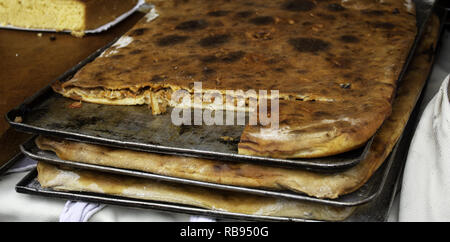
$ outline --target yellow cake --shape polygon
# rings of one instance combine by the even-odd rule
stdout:
[[[85,31],[95,29],[115,19],[130,10],[136,5],[138,0],[0,0],[0,25],[9,25],[17,27],[39,29],[50,29],[60,31],[71,31],[74,36],[83,36]]]

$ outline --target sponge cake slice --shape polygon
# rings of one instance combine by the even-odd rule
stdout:
[[[138,0],[2,0],[0,3],[0,25],[10,25],[16,27],[54,30],[59,31],[71,31],[74,36],[83,36],[85,31],[95,29],[115,19],[133,8],[137,4]]]

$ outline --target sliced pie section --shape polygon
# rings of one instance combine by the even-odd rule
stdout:
[[[75,35],[80,36],[84,35],[84,31],[97,29],[97,28],[114,20],[121,15],[132,9],[137,4],[138,0],[3,0],[0,4],[0,25],[8,25],[18,27],[36,29],[46,29],[60,31],[70,31]]]
[[[404,0],[330,1],[293,0],[230,1],[226,0],[211,1],[203,0],[177,1],[155,1],[159,17],[151,21],[145,18],[98,58],[83,68],[70,81],[54,83],[53,87],[55,91],[67,97],[88,102],[116,105],[150,105],[154,114],[164,113],[174,103],[170,101],[174,92],[182,90],[192,94],[196,83],[202,83],[202,92],[215,91],[225,94],[227,90],[254,92],[279,90],[280,108],[280,130],[267,130],[255,125],[247,127],[240,144],[239,153],[288,158],[303,158],[320,157],[345,152],[360,146],[372,136],[391,112],[391,107],[396,91],[398,78],[416,35],[415,6]]]

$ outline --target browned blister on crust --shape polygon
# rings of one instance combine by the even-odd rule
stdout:
[[[203,90],[256,90],[280,90],[280,99],[288,103],[285,107],[298,106],[311,106],[304,102],[314,101],[321,107],[337,108],[345,112],[339,114],[331,109],[332,119],[345,119],[346,110],[365,110],[361,103],[368,104],[379,116],[363,111],[360,115],[352,114],[345,120],[356,119],[364,123],[354,122],[353,132],[348,132],[349,127],[339,130],[343,126],[331,124],[327,129],[332,130],[336,137],[323,140],[331,143],[317,146],[320,142],[292,144],[304,136],[298,135],[284,142],[261,136],[256,138],[255,133],[259,133],[259,127],[247,127],[239,150],[244,154],[297,158],[318,157],[347,151],[359,146],[370,138],[389,114],[397,86],[396,82],[415,37],[416,29],[414,10],[405,0],[365,0],[364,6],[353,0],[345,1],[336,0],[324,1],[301,0],[221,1],[198,0],[182,1],[158,1],[157,6],[160,16],[149,23],[145,18],[132,29],[114,46],[81,70],[68,82],[54,84],[55,91],[74,99],[104,104],[121,105],[134,105],[147,104],[156,110],[154,114],[161,113],[170,102],[161,99],[169,98],[172,92],[181,89],[193,92],[194,82],[202,82]],[[290,116],[305,116],[302,124],[287,128],[308,133],[314,136],[314,129],[308,130],[304,128],[317,120],[310,118],[311,112],[288,108],[283,110],[284,106],[279,108],[283,119]],[[277,143],[273,152],[264,148],[271,141]],[[170,95],[155,95],[162,89]],[[322,129],[316,136],[323,134]]]

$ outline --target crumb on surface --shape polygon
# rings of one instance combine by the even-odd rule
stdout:
[[[80,101],[78,102],[74,102],[69,105],[69,108],[74,109],[83,107],[82,106],[82,102]]]
[[[235,139],[233,137],[227,136],[221,136],[220,138],[225,141],[232,141]]]

